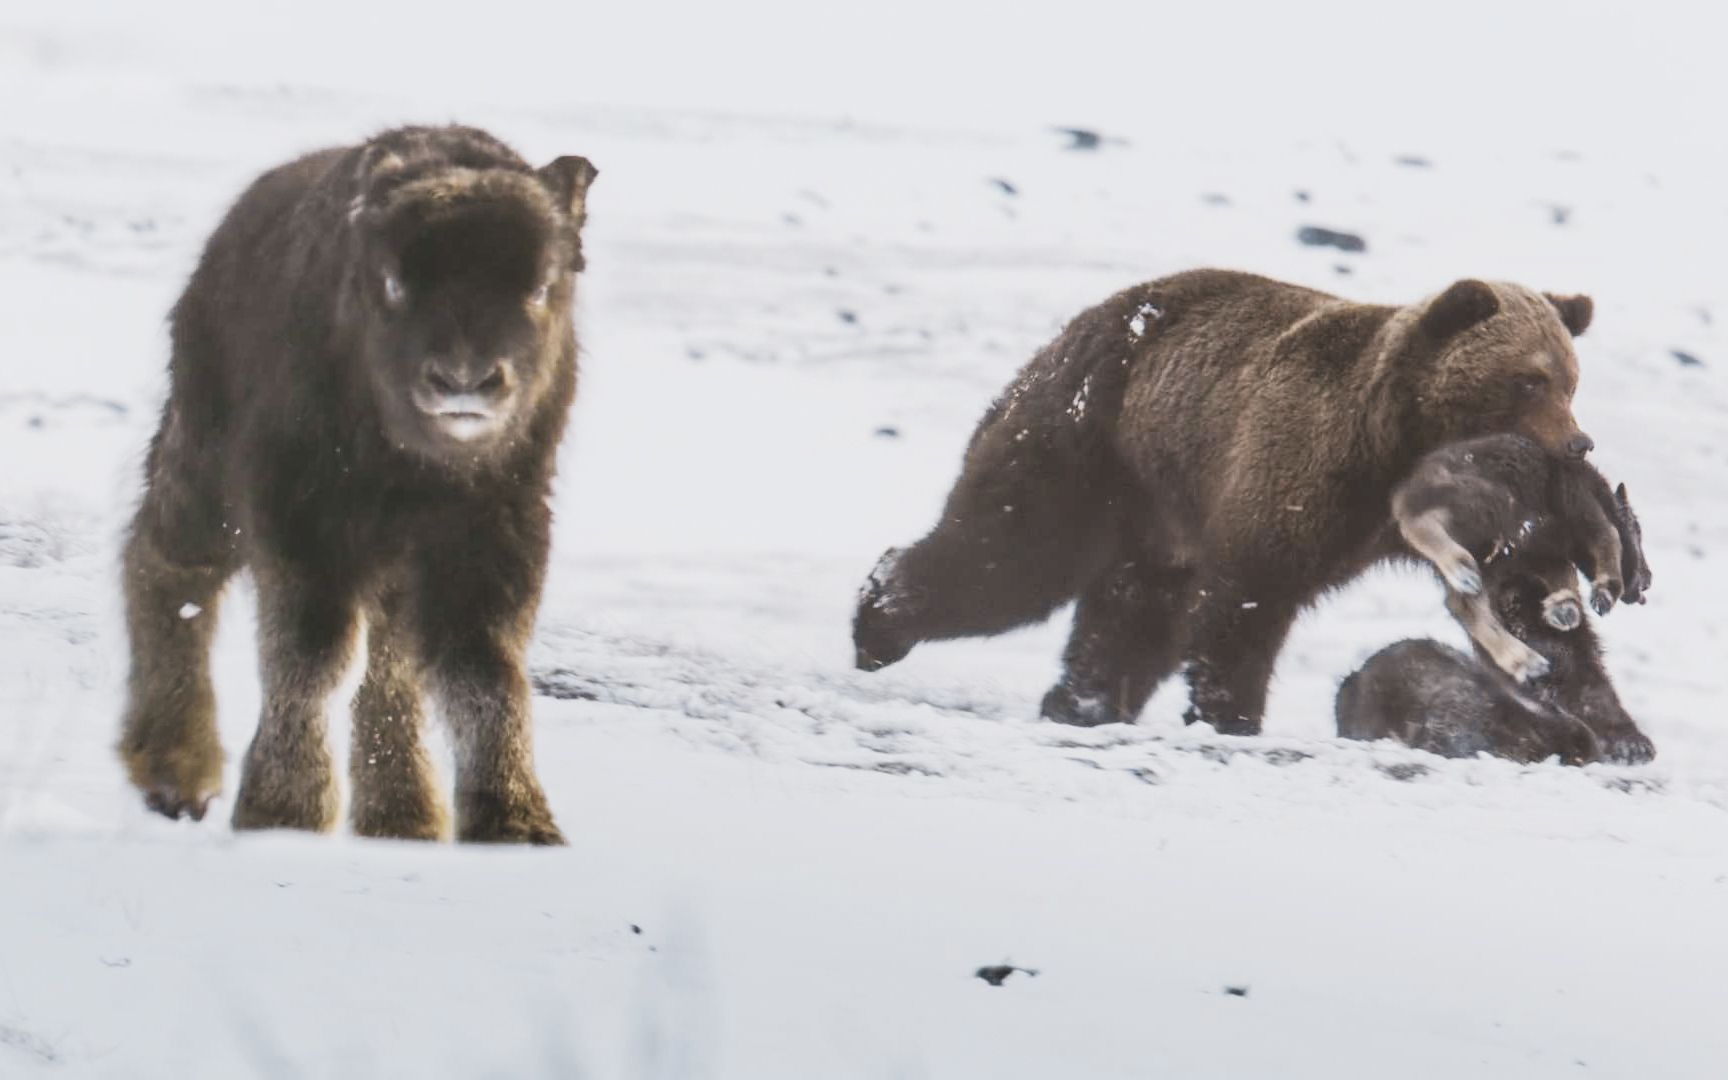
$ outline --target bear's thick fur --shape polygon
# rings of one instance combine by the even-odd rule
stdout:
[[[886,553],[863,589],[853,624],[858,667],[871,671],[901,658],[920,641],[997,633],[1047,616],[1069,599],[1079,601],[1061,679],[1044,700],[1045,717],[1084,725],[1134,719],[1155,687],[1187,660],[1192,701],[1189,716],[1229,733],[1258,732],[1271,670],[1285,635],[1302,606],[1404,548],[1388,517],[1388,494],[1424,453],[1444,443],[1477,434],[1520,431],[1554,452],[1582,456],[1591,446],[1569,411],[1579,372],[1571,341],[1591,320],[1589,298],[1545,296],[1520,286],[1464,280],[1413,306],[1368,305],[1244,273],[1199,269],[1134,287],[1083,313],[1029,363],[984,416],[969,446],[960,476],[934,529],[914,546]]]

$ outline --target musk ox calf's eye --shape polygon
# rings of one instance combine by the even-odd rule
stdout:
[[[552,278],[548,278],[539,285],[530,296],[529,303],[536,308],[543,307],[548,303],[554,282]]]
[[[381,283],[383,295],[386,302],[391,308],[400,308],[406,299],[406,290],[399,277],[393,272],[388,270],[381,273]]]

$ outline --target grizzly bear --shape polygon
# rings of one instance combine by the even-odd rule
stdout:
[[[1631,765],[1652,761],[1656,747],[1627,713],[1604,667],[1600,643],[1576,599],[1556,604],[1556,584],[1575,577],[1570,559],[1536,549],[1518,551],[1484,566],[1482,594],[1490,599],[1498,624],[1545,660],[1546,674],[1522,686],[1505,674],[1479,639],[1473,643],[1480,660],[1429,639],[1403,641],[1380,651],[1342,682],[1335,701],[1337,731],[1342,737],[1367,740],[1391,738],[1448,757],[1466,757],[1484,753],[1529,763],[1555,756],[1568,765],[1602,760]],[[1642,603],[1651,580],[1638,526],[1623,485],[1617,492],[1618,523],[1626,542],[1619,575],[1625,583],[1623,601]]]
[[[455,830],[460,840],[562,843],[533,766],[529,687],[523,660],[547,566],[554,454],[575,389],[577,350],[571,315],[592,164],[571,155],[536,170],[500,141],[477,129],[411,127],[388,132],[360,145],[310,154],[266,173],[242,195],[213,234],[171,318],[170,391],[145,464],[145,490],[125,548],[123,575],[132,663],[119,751],[148,806],[167,815],[200,818],[221,785],[222,758],[207,656],[223,586],[239,568],[250,567],[257,593],[263,705],[233,810],[234,828],[330,829],[339,811],[324,711],[366,626],[366,676],[353,703],[351,827],[360,835],[432,839],[445,833],[446,811],[420,732],[427,690],[450,730],[455,754]]]
[[[866,671],[894,663],[921,641],[998,633],[1044,617],[1069,600],[1078,601],[1061,677],[1042,703],[1046,718],[1085,725],[1134,720],[1154,688],[1186,661],[1191,701],[1188,717],[1227,733],[1258,733],[1272,668],[1290,625],[1305,605],[1405,549],[1386,512],[1391,489],[1427,451],[1457,438],[1503,431],[1524,433],[1552,452],[1581,456],[1593,446],[1570,414],[1579,368],[1570,340],[1591,321],[1589,298],[1546,296],[1519,286],[1463,279],[1430,299],[1405,307],[1363,304],[1245,273],[1198,269],[1128,289],[1076,318],[1029,363],[980,421],[938,524],[918,543],[886,553],[861,591],[854,621],[855,662]]]
[[[1392,493],[1392,515],[1409,547],[1433,564],[1447,585],[1446,605],[1492,662],[1519,683],[1546,673],[1547,660],[1500,625],[1484,583],[1483,566],[1505,567],[1510,563],[1554,571],[1553,587],[1544,602],[1545,618],[1558,630],[1576,627],[1581,614],[1574,565],[1591,581],[1591,607],[1605,616],[1617,600],[1642,601],[1638,581],[1627,582],[1623,574],[1630,511],[1622,488],[1616,497],[1600,474],[1585,461],[1551,455],[1521,435],[1495,435],[1463,440],[1431,452]]]

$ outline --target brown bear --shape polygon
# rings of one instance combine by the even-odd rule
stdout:
[[[1369,305],[1245,273],[1197,269],[1131,288],[1078,316],[1028,364],[982,418],[938,524],[920,542],[885,554],[862,590],[853,623],[857,666],[871,671],[896,661],[921,641],[998,633],[1047,616],[1066,601],[1078,600],[1062,676],[1042,704],[1046,718],[1085,725],[1134,720],[1155,687],[1186,661],[1191,694],[1189,716],[1227,733],[1258,733],[1272,667],[1287,632],[1301,608],[1383,559],[1407,554],[1387,512],[1390,491],[1427,451],[1460,437],[1504,431],[1524,433],[1551,451],[1580,457],[1593,446],[1570,414],[1579,371],[1570,338],[1586,330],[1593,310],[1588,297],[1550,297],[1516,285],[1464,280],[1413,306]]]
[[[421,739],[425,695],[437,701],[455,747],[455,831],[462,841],[563,842],[533,768],[529,685],[523,660],[546,570],[551,522],[547,498],[578,371],[572,316],[592,164],[569,155],[536,170],[491,134],[465,127],[406,128],[300,158],[263,174],[239,199],[212,236],[172,316],[171,389],[145,465],[145,491],[127,543],[123,575],[132,656],[120,754],[149,807],[169,816],[201,818],[221,784],[222,766],[208,656],[222,590],[232,574],[247,566],[257,586],[263,710],[244,762],[232,820],[236,828],[332,828],[340,806],[324,711],[366,626],[368,666],[353,709],[351,822],[360,835],[434,839],[445,831],[446,806]]]

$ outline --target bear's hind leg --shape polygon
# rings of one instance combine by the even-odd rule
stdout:
[[[995,463],[975,447],[935,529],[911,546],[886,552],[860,592],[852,626],[857,668],[874,671],[900,660],[920,642],[997,634],[1043,619],[1072,598],[1115,559],[1115,528],[1127,492],[1106,461],[1075,475],[1038,468],[1018,458]]]
[[[1083,590],[1076,606],[1073,628],[1064,653],[1062,676],[1044,697],[1040,713],[1044,719],[1082,726],[1134,722],[1156,687],[1177,670],[1182,656],[1181,616],[1186,604],[1189,571],[1132,561],[1118,565]]]

